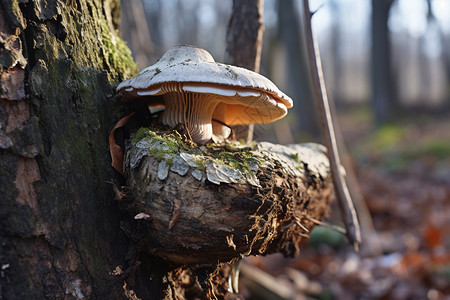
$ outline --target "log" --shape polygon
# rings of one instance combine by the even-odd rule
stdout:
[[[141,128],[128,142],[125,153],[124,169],[127,177],[125,190],[128,195],[119,201],[122,212],[121,227],[135,244],[138,254],[161,258],[172,271],[172,288],[188,277],[196,275],[198,269],[207,274],[205,282],[221,281],[226,294],[225,275],[219,272],[223,265],[247,255],[262,255],[278,252],[291,257],[299,255],[300,246],[315,224],[311,219],[322,220],[327,216],[332,198],[332,187],[328,161],[323,147],[316,144],[307,144],[283,146],[266,142],[256,143],[250,146],[232,142],[198,147],[185,142],[183,137],[175,131],[169,132],[146,128]],[[196,288],[209,295],[216,286],[206,284]]]

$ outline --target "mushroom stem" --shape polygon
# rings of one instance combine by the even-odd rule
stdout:
[[[215,100],[216,96],[211,94],[186,92],[185,91],[176,93],[172,92],[164,94],[165,105],[166,107],[161,117],[161,122],[167,126],[174,127],[181,123],[185,125],[193,141],[199,144],[205,144],[211,140],[213,134],[212,123],[212,115],[218,103],[219,102]]]

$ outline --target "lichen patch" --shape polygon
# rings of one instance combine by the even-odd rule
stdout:
[[[158,169],[158,180],[164,180],[168,177],[170,172],[183,176],[189,174],[199,181],[207,180],[212,183],[219,185],[222,183],[246,183],[258,187],[259,183],[255,173],[259,168],[262,158],[252,152],[249,148],[236,143],[232,143],[228,142],[220,144],[212,144],[207,147],[194,147],[184,142],[179,135],[175,131],[171,133],[163,133],[147,128],[140,128],[132,141],[127,154],[130,168],[133,169],[139,166],[144,156],[150,156],[159,162]]]

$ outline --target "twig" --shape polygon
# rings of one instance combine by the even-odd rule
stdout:
[[[295,221],[296,219],[295,224],[296,224],[301,228],[307,233],[309,233],[309,230],[302,224],[301,223],[301,219],[297,217],[295,217]]]
[[[242,281],[249,290],[254,294],[256,298],[272,299],[277,300],[293,299],[293,291],[288,287],[271,275],[245,261],[241,262],[241,275]]]
[[[330,162],[330,167],[335,188],[336,196],[341,212],[346,229],[346,233],[347,237],[357,251],[361,242],[361,237],[359,224],[354,206],[349,191],[342,173],[340,171],[341,166],[337,143],[331,114],[329,101],[327,95],[322,69],[319,50],[318,49],[317,41],[312,31],[311,20],[311,13],[308,0],[303,0],[303,6],[306,18],[304,18],[305,26],[305,33],[308,49],[308,53],[313,84],[321,122],[325,143],[328,149],[328,155]]]
[[[346,235],[347,233],[345,229],[339,226],[325,222],[317,220],[316,219],[305,216],[304,218],[318,225],[329,228],[338,232],[342,234]]]

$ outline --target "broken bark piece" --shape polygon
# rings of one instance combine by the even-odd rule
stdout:
[[[250,147],[236,143],[212,144],[200,147],[193,147],[186,144],[174,133],[158,132],[142,127],[126,148],[124,167],[127,177],[127,186],[132,192],[135,199],[132,204],[128,203],[122,205],[123,217],[122,227],[141,251],[161,257],[174,264],[192,265],[196,264],[213,265],[246,255],[255,255],[281,252],[288,256],[297,256],[300,242],[315,224],[307,218],[321,220],[327,216],[332,196],[328,159],[321,146],[311,144],[284,146],[263,142]],[[135,218],[136,210],[140,212],[151,212],[152,221],[145,221]],[[165,165],[163,173],[160,166]]]

